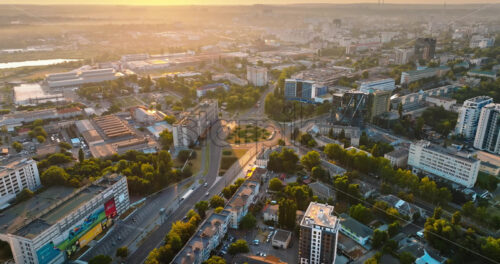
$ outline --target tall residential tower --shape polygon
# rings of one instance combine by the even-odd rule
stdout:
[[[300,225],[299,256],[299,264],[331,264],[335,262],[337,248],[338,232],[340,227],[339,218],[334,215],[334,207],[326,204],[311,202],[308,207]]]
[[[492,103],[487,105],[482,108],[477,128],[477,130],[474,142],[474,147],[479,149],[488,151],[493,153],[500,154],[500,104],[494,104]]]
[[[462,136],[467,139],[471,139],[475,136],[482,108],[487,105],[493,102],[493,98],[486,96],[478,96],[464,101],[463,105],[460,109],[457,123],[455,133]]]

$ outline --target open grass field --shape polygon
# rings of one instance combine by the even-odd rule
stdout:
[[[270,136],[271,132],[264,128],[253,125],[247,125],[243,126],[237,126],[233,128],[227,138],[227,142],[231,144],[241,144],[257,142],[261,141],[265,141]]]

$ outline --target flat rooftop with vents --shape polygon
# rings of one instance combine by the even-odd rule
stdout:
[[[329,205],[317,203],[312,201],[309,205],[301,222],[301,226],[313,228],[314,226],[318,226],[331,228],[335,227],[338,222],[338,218],[334,214],[334,207]]]

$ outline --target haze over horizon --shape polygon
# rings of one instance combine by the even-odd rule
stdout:
[[[4,0],[1,4],[28,4],[51,5],[160,5],[241,5],[268,4],[316,4],[355,4],[360,3],[377,4],[379,0],[315,0],[311,1],[299,0],[249,0],[251,1],[243,0],[144,0],[84,0],[49,0],[45,1],[37,0]],[[464,0],[447,0],[443,1],[429,0],[385,0],[385,4],[432,4],[441,5],[445,3],[448,4],[500,4],[500,0],[482,0],[478,1]]]

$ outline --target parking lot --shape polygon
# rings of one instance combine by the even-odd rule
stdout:
[[[230,241],[234,241],[240,239],[246,240],[249,246],[250,252],[247,254],[254,255],[267,256],[271,255],[277,257],[282,261],[291,264],[298,263],[298,240],[295,234],[292,235],[292,240],[288,249],[277,249],[272,246],[272,236],[268,241],[267,239],[269,235],[273,230],[264,225],[260,225],[259,227],[248,231],[246,230],[236,230],[230,229],[228,233],[228,239],[223,241],[220,249],[218,253],[226,259],[227,263],[232,263],[233,258],[234,257],[227,253],[227,248],[229,247]]]

